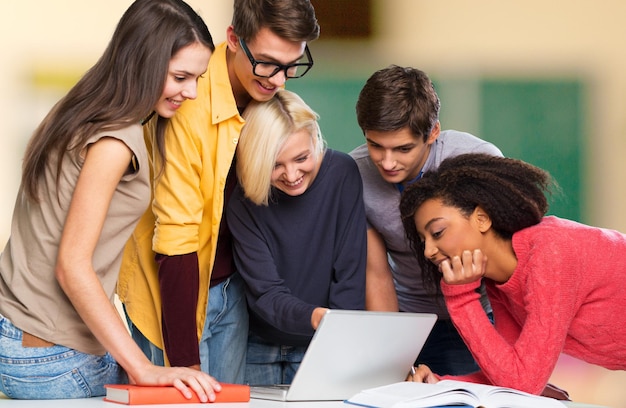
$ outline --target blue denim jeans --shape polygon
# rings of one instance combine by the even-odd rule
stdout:
[[[102,356],[87,354],[57,344],[51,347],[22,347],[22,340],[23,332],[0,314],[0,390],[10,398],[21,399],[63,399],[92,397],[105,395],[104,384],[115,383],[128,383],[126,374],[108,353]]]
[[[248,318],[247,305],[245,300],[243,279],[236,274],[223,282],[210,288],[209,293],[209,299],[203,334],[199,346],[202,371],[208,373],[221,382],[236,383],[243,383],[244,377],[248,324]],[[126,315],[129,327],[134,340],[148,358],[156,365],[164,365],[164,356],[163,351],[148,340],[132,322],[130,318]]]
[[[248,325],[248,316],[247,305],[245,297],[243,280],[237,272],[225,281],[210,288],[205,322],[202,337],[200,341],[200,349],[201,369],[214,377],[220,382],[244,384]]]
[[[125,307],[123,308],[125,315],[129,330],[133,339],[149,360],[155,365],[164,366],[164,355],[163,350],[158,347],[148,340],[134,324],[130,318],[127,312]]]
[[[267,342],[250,332],[248,340],[245,380],[247,384],[256,385],[291,384],[298,368],[305,354],[307,347],[302,347],[282,345]]]
[[[438,320],[435,324],[426,342],[415,363],[416,364],[425,364],[435,373],[439,375],[463,375],[479,371],[479,368],[472,355],[454,326],[451,320]],[[489,312],[489,317],[493,324],[493,315]]]

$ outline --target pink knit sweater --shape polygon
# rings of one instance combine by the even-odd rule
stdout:
[[[447,285],[442,281],[441,285],[452,320],[480,366],[481,372],[466,376],[445,377],[509,387],[540,395],[549,380],[561,352],[588,362],[612,369],[626,370],[626,235],[615,231],[591,227],[551,216],[543,219],[541,223],[514,234],[512,244],[519,264],[508,282],[499,285],[487,280],[487,292],[493,308],[495,327],[487,319],[475,290],[481,282],[464,285]]]

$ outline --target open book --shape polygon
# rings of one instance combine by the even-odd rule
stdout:
[[[526,393],[515,389],[450,380],[444,380],[434,384],[429,384],[413,382],[401,382],[379,387],[364,390],[345,401],[346,403],[360,406],[378,408],[420,408],[453,405],[462,405],[472,407],[501,408],[565,408],[564,404],[557,400]]]

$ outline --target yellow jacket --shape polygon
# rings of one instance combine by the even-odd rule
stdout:
[[[135,326],[154,344],[163,349],[161,326],[161,304],[158,280],[158,268],[153,256],[155,252],[170,256],[197,252],[200,266],[200,290],[196,317],[198,339],[202,334],[206,311],[210,278],[215,258],[218,234],[224,206],[224,188],[244,120],[239,115],[228,75],[226,60],[226,43],[221,43],[216,49],[210,60],[207,72],[198,82],[198,94],[195,100],[186,101],[170,121],[166,130],[166,166],[154,184],[154,199],[152,208],[141,219],[125,249],[118,285],[118,294]]]

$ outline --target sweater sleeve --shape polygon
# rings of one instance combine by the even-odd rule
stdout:
[[[279,273],[270,247],[255,219],[251,214],[244,201],[242,191],[238,186],[234,192],[227,209],[227,219],[233,238],[233,253],[236,267],[246,284],[246,296],[249,308],[268,323],[282,331],[293,334],[311,336],[314,331],[311,325],[311,316],[316,306],[303,301],[292,294]]]
[[[168,256],[157,254],[156,259],[159,266],[159,283],[162,300],[162,328],[165,351],[171,366],[189,366],[200,364],[199,349],[199,343],[197,335],[196,312],[199,287],[198,255],[194,252],[189,254],[173,256]]]
[[[442,282],[442,289],[453,322],[474,356],[484,375],[491,384],[519,389],[534,394],[540,394],[550,378],[564,345],[570,324],[577,310],[575,285],[568,276],[568,262],[573,262],[571,257],[560,254],[556,244],[551,244],[549,239],[544,239],[541,244],[519,251],[515,248],[518,259],[518,266],[509,281],[499,286],[489,281],[488,290],[494,313],[495,326],[490,323],[482,309],[475,290],[480,282],[464,285],[448,285]]]

